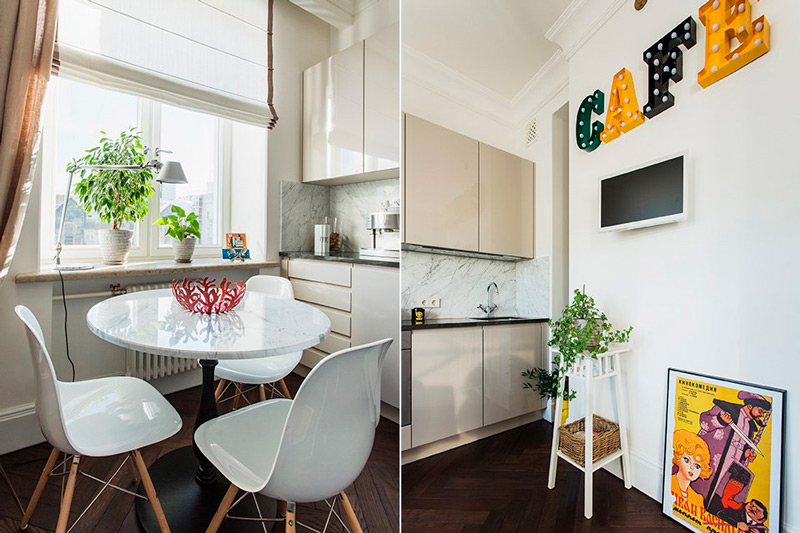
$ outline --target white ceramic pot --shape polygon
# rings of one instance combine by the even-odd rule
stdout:
[[[197,238],[193,236],[187,236],[181,242],[177,239],[173,239],[173,247],[175,262],[180,263],[191,263],[193,254],[197,243]]]
[[[99,235],[101,255],[104,263],[108,265],[120,265],[126,263],[132,244],[133,234],[133,230],[116,229],[118,230],[100,230]]]

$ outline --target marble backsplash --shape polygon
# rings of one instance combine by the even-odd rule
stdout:
[[[529,261],[512,262],[417,252],[403,251],[401,260],[402,308],[404,319],[410,318],[410,308],[420,306],[422,299],[441,298],[441,307],[427,309],[427,317],[432,318],[461,318],[481,315],[477,305],[487,303],[487,287],[493,282],[498,284],[499,294],[492,295],[494,302],[498,307],[494,314],[498,316],[509,315],[542,318],[549,316],[549,258],[542,258]]]
[[[370,213],[381,210],[381,204],[386,201],[393,202],[398,201],[400,197],[399,178],[332,186],[325,186],[281,181],[281,251],[313,251],[313,241],[314,224],[323,222],[325,216],[337,217],[340,230],[344,237],[343,246],[346,251],[357,251],[362,247],[370,247],[370,238],[366,226],[366,218]]]

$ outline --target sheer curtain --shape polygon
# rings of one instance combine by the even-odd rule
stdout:
[[[58,9],[58,0],[0,0],[0,213],[0,285],[5,281],[11,264],[31,191],[32,171],[34,167],[38,145],[41,108],[50,74],[53,55]]]

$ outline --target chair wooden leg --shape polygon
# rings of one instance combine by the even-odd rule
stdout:
[[[169,533],[170,529],[165,515],[163,509],[157,496],[156,491],[151,479],[145,463],[139,450],[134,450],[131,455],[135,463],[142,481],[144,489],[152,508],[161,532],[164,533]]]
[[[55,448],[53,448],[50,454],[40,477],[24,513],[20,526],[21,529],[26,529],[28,524],[37,505],[41,495],[46,485],[50,473],[54,467],[60,452]]]
[[[206,531],[206,533],[216,533],[228,512],[239,490],[234,484],[231,484],[223,498],[213,518]]]
[[[220,379],[217,387],[215,391],[215,401],[219,401],[221,395],[225,387],[226,381],[225,379]]]
[[[286,399],[292,399],[292,396],[283,378],[282,380],[279,380],[279,384],[282,393]]]
[[[296,504],[288,501],[287,506],[287,511],[285,519],[285,533],[296,533]]]
[[[78,472],[80,460],[80,455],[75,455],[72,460],[64,494],[61,504],[56,530],[56,533],[65,533],[67,529],[72,500],[74,493]]]
[[[233,400],[232,409],[234,410],[238,409],[242,395],[242,391],[238,383],[234,383],[235,389],[234,393],[235,395]]]
[[[278,515],[282,517],[285,517],[287,513],[287,502],[278,499],[277,503]]]
[[[266,395],[265,388],[263,384],[259,385],[259,395],[260,401],[266,401]]]
[[[346,493],[343,491],[339,493],[340,502],[352,533],[363,533],[360,523]]]

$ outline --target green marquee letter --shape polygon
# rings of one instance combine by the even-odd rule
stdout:
[[[581,104],[578,110],[576,121],[576,141],[580,149],[590,152],[596,149],[601,143],[601,134],[605,128],[601,121],[595,121],[590,125],[593,113],[599,115],[603,113],[604,109],[604,93],[599,90],[595,90],[593,94],[586,97]]]

